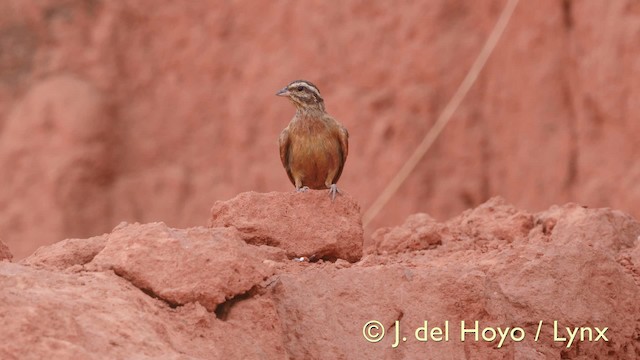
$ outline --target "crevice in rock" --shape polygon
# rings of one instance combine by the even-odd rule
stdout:
[[[321,261],[334,263],[339,259],[335,256],[331,255],[313,255],[309,257],[309,262],[314,263]]]
[[[129,283],[133,286],[137,288],[145,294],[150,297],[161,301],[167,304],[170,308],[174,309],[184,305],[164,298],[156,293],[150,288],[138,286],[127,278],[124,274],[120,272],[115,269],[112,269],[115,275],[123,279]]]
[[[262,293],[263,293],[263,289],[258,285],[254,285],[251,289],[243,293],[235,295],[224,302],[218,305],[214,311],[217,318],[223,321],[226,321],[230,312],[234,306],[240,302],[251,298]]]
[[[569,31],[573,28],[574,19],[573,21],[572,2],[574,0],[562,0],[562,8],[563,22],[566,30]]]
[[[92,262],[93,260],[102,250],[99,251],[94,254],[89,258],[82,259],[80,265],[83,266],[84,266]]]
[[[273,238],[268,236],[259,236],[251,235],[251,229],[237,229],[242,233],[242,238],[247,244],[256,246],[265,245],[273,247],[280,247],[280,242]]]
[[[493,156],[493,152],[491,140],[492,138],[492,133],[488,126],[484,112],[478,115],[479,121],[479,133],[480,137],[479,142],[479,150],[480,148],[479,160],[481,165],[479,174],[479,197],[470,196],[472,201],[467,202],[468,207],[475,207],[487,199],[491,198],[492,190],[492,185],[491,180],[493,165],[495,159]],[[484,83],[483,87],[487,87],[485,80]],[[484,94],[481,100],[484,101]]]
[[[575,134],[571,134],[572,139],[570,145],[570,152],[567,165],[567,175],[565,185],[566,188],[571,189],[575,183],[577,178],[577,172],[578,172],[577,168],[578,154],[576,141]],[[571,126],[572,132],[574,132],[573,126]]]
[[[183,305],[182,304],[176,303],[163,298],[154,292],[150,289],[146,288],[139,288],[142,292],[151,297],[158,300],[162,301],[167,304],[170,308],[174,309],[179,307]]]
[[[294,261],[306,261],[310,263],[316,263],[320,261],[334,263],[340,259],[342,259],[332,254],[328,254],[320,255],[314,254],[309,256],[305,256],[293,255],[287,254],[287,259]]]
[[[82,259],[79,265],[84,266],[92,262],[96,256],[97,256],[103,251],[106,246],[106,240],[105,243],[100,250],[95,252],[96,253],[91,254],[90,255]]]
[[[302,262],[300,261],[306,261],[310,263],[316,263],[321,261],[333,263],[337,262],[340,258],[334,255],[328,254],[324,255],[320,255],[314,254],[307,257],[305,256],[287,254],[287,260]]]
[[[555,218],[548,218],[544,219],[540,219],[536,220],[536,226],[540,226],[543,234],[547,236],[551,236],[555,227],[557,223],[557,219]]]
[[[578,129],[577,131],[578,121],[577,116],[580,113],[576,106],[575,89],[580,89],[579,84],[576,83],[577,79],[575,67],[573,63],[573,56],[570,45],[571,43],[568,32],[564,40],[565,44],[564,65],[562,71],[562,94],[565,105],[567,109],[568,147],[568,154],[567,163],[566,176],[563,186],[572,198],[572,192],[578,180],[579,174],[579,152]],[[572,4],[572,0],[562,0],[564,24],[568,31],[573,25]]]
[[[568,109],[568,123],[569,151],[567,161],[566,177],[564,184],[565,189],[571,192],[578,178],[578,161],[579,151],[578,146],[577,119],[576,120],[577,113],[575,109],[575,105],[573,100],[570,79],[569,77],[565,77],[563,84],[563,94],[566,105]]]
[[[397,323],[401,322],[404,316],[404,312],[401,310],[395,310],[399,312],[398,313],[394,320],[392,324],[387,325],[387,328],[391,329],[394,329]]]

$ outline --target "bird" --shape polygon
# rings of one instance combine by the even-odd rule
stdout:
[[[280,159],[290,180],[295,187],[297,192],[303,192],[309,189],[329,189],[329,194],[333,202],[340,191],[336,185],[341,175],[348,155],[348,142],[349,134],[346,128],[326,112],[324,101],[317,87],[309,81],[303,80],[295,80],[277,92],[277,96],[287,97],[296,108],[295,114],[286,128],[280,133],[279,140]]]

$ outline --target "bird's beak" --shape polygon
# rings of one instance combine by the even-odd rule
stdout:
[[[287,88],[286,87],[280,90],[275,94],[278,96],[288,96],[290,94]]]

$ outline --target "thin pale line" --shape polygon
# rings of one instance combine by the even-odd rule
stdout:
[[[464,79],[438,118],[436,122],[398,172],[363,215],[363,226],[366,228],[369,224],[379,213],[404,182],[427,152],[445,127],[476,80],[503,33],[508,23],[519,0],[509,0],[505,6],[478,56],[472,65]]]

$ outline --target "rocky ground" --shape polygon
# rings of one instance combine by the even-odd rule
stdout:
[[[107,234],[86,239],[69,239],[39,249],[26,259],[13,263],[6,247],[0,243],[0,356],[5,359],[70,358],[96,359],[117,358],[232,359],[422,359],[427,358],[450,359],[557,359],[640,358],[640,222],[626,213],[605,208],[590,209],[571,203],[535,213],[520,210],[496,197],[443,223],[425,214],[413,214],[400,226],[380,229],[364,244],[359,205],[346,193],[331,203],[325,190],[302,193],[244,193],[213,206],[209,225],[182,229],[169,227],[163,223],[122,223]],[[461,341],[462,328],[469,330]],[[478,339],[473,335],[477,320]]]

